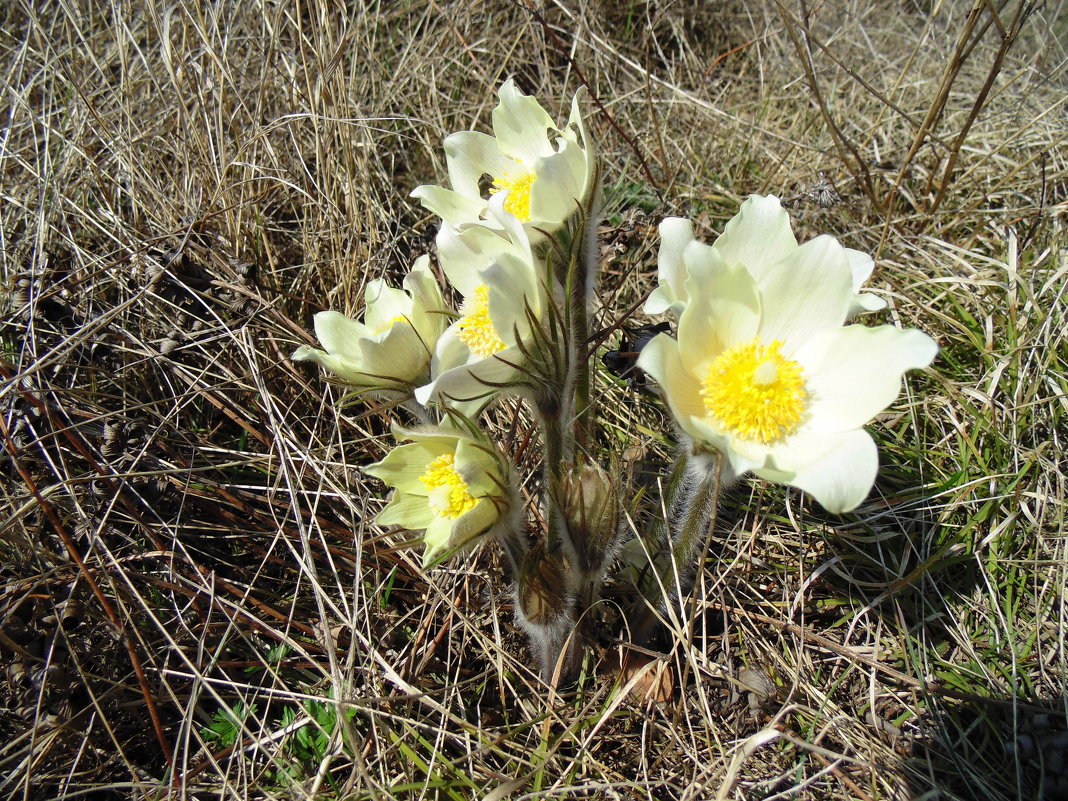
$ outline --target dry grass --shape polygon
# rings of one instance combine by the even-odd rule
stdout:
[[[21,2],[0,6],[4,129],[0,137],[2,298],[0,613],[0,794],[9,799],[96,798],[1059,798],[1066,797],[1065,537],[1068,327],[1066,10],[1062,0],[1034,8],[1013,2],[918,4],[585,3],[556,1],[534,16],[520,4],[367,3]],[[540,685],[514,623],[497,553],[487,549],[424,575],[403,539],[370,525],[383,491],[356,470],[386,449],[390,411],[342,403],[344,391],[287,358],[321,307],[357,313],[368,278],[399,275],[432,244],[433,222],[406,197],[412,186],[445,177],[440,141],[449,131],[486,126],[496,87],[508,75],[560,112],[583,76],[614,121],[590,111],[619,209],[604,227],[605,267],[599,323],[611,322],[651,287],[659,217],[687,213],[709,237],[750,191],[791,197],[802,236],[831,231],[850,246],[879,254],[873,285],[891,301],[889,319],[926,330],[941,341],[941,357],[875,426],[884,468],[872,497],[855,515],[831,519],[799,495],[753,481],[725,497],[695,605],[694,624],[665,657],[678,690],[667,704],[644,708],[618,693],[609,663],[627,587],[609,587],[602,651],[591,652],[578,691],[560,696]],[[672,430],[654,400],[604,382],[607,443],[646,449],[635,470],[668,459]],[[507,448],[526,447],[530,419],[510,403],[496,417]],[[804,197],[823,172],[845,199],[823,210]]]

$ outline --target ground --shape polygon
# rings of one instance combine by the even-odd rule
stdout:
[[[762,2],[347,3],[21,2],[0,7],[4,126],[1,137],[0,524],[0,789],[8,799],[127,798],[1053,799],[1068,797],[1064,628],[1067,376],[1066,372],[1067,12],[1063,3]],[[387,490],[358,470],[386,453],[396,409],[352,401],[313,366],[289,360],[322,308],[358,315],[368,279],[399,280],[416,256],[432,251],[436,221],[407,196],[415,185],[447,181],[441,140],[454,130],[487,130],[497,88],[509,75],[562,120],[581,85],[611,204],[601,224],[602,277],[593,311],[597,327],[612,326],[654,286],[659,220],[682,214],[710,241],[751,192],[782,197],[802,240],[826,232],[877,260],[870,287],[890,303],[875,319],[927,331],[941,354],[869,428],[881,447],[875,490],[855,513],[831,516],[800,493],[748,479],[724,492],[689,619],[652,657],[659,703],[620,693],[617,650],[632,589],[614,576],[578,685],[555,693],[540,682],[514,619],[501,553],[487,546],[425,573],[410,536],[373,525]],[[632,520],[638,534],[657,516],[651,497],[672,456],[676,435],[657,396],[601,373],[596,381],[606,452],[615,451],[647,498]],[[491,425],[535,498],[538,484],[529,411],[511,400],[496,407]]]

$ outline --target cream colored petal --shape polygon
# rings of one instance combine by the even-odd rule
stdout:
[[[538,321],[544,317],[546,301],[532,266],[508,254],[502,254],[498,261],[482,272],[482,277],[488,289],[488,310],[491,322],[501,340],[509,345],[516,345],[520,339],[529,339],[531,328],[531,316]]]
[[[375,279],[367,283],[364,295],[365,305],[364,322],[374,336],[380,335],[391,325],[395,318],[400,317],[410,319],[412,311],[412,301],[410,295],[399,289],[391,287],[382,279]]]
[[[504,211],[504,193],[496,193],[490,198],[487,219],[489,226],[477,225],[458,231],[443,226],[437,236],[440,263],[450,283],[465,297],[471,295],[477,286],[488,283],[482,273],[503,257],[507,257],[521,263],[534,264],[530,243],[523,225],[512,215]]]
[[[538,161],[534,168],[537,176],[531,188],[530,214],[532,223],[544,220],[544,228],[556,228],[568,218],[586,198],[586,153],[574,142],[561,138],[561,151]]]
[[[851,430],[865,424],[895,400],[900,393],[904,371],[927,367],[937,354],[937,345],[929,336],[915,329],[902,330],[890,325],[874,327],[853,325],[827,332],[807,343],[796,355],[805,368],[806,388],[810,396],[810,421],[806,427],[817,433]]]
[[[423,529],[431,523],[434,518],[426,497],[408,494],[398,490],[394,492],[392,498],[375,519],[375,523],[380,526],[398,526],[405,529],[418,531]]]
[[[853,289],[856,294],[852,301],[849,312],[849,316],[859,313],[876,311],[886,307],[887,303],[885,299],[869,293],[860,293],[860,289],[864,283],[871,275],[874,269],[874,262],[871,256],[861,251],[846,248],[845,253],[849,262],[852,276]]]
[[[429,374],[431,356],[417,331],[406,321],[400,321],[393,324],[382,340],[366,339],[359,343],[361,352],[360,369],[369,376],[372,381],[376,379],[388,384],[392,378],[404,383],[421,383]]]
[[[701,387],[698,379],[685,370],[679,351],[679,343],[666,334],[658,334],[642,350],[638,359],[638,366],[656,380],[677,423],[691,436],[699,437],[702,432],[694,430],[691,422],[692,418],[705,416],[706,412],[700,393]]]
[[[870,255],[861,251],[849,248],[843,248],[850,267],[854,292],[858,292],[863,284],[871,275],[874,269],[874,261]]]
[[[455,440],[443,437],[421,437],[414,442],[396,447],[389,451],[382,460],[362,468],[363,472],[379,479],[391,487],[396,487],[404,493],[426,497],[427,491],[420,478],[426,471],[428,465],[441,455],[455,451]]]
[[[453,531],[453,521],[447,518],[432,516],[432,517],[424,532],[422,539],[424,546],[424,551],[422,557],[422,568],[427,569],[450,549],[450,542]]]
[[[483,195],[479,185],[484,173],[498,178],[515,166],[515,161],[502,153],[498,141],[493,137],[476,131],[466,131],[452,134],[444,139],[444,146],[451,187],[455,191],[470,198],[479,198]]]
[[[691,299],[679,319],[678,337],[681,359],[687,370],[699,376],[709,362],[727,348],[756,336],[761,317],[761,300],[752,277],[742,265],[727,265],[718,261],[718,255],[711,247],[703,246],[702,250],[686,251],[702,254],[700,259],[688,258],[690,277],[686,284],[686,291]]]
[[[526,161],[531,161],[551,155],[554,151],[546,132],[557,129],[554,121],[533,97],[521,93],[516,87],[514,81],[510,79],[503,84],[498,93],[501,103],[492,111],[492,127],[501,151],[514,158]]]
[[[586,98],[587,92],[585,86],[580,86],[572,100],[572,105],[567,128],[578,131],[578,140],[585,154],[584,164],[586,171],[583,183],[587,193],[595,190],[593,185],[596,177],[596,166],[597,154],[595,142],[589,137],[581,111],[581,107]]]
[[[810,435],[793,437],[786,445],[774,449],[770,468],[755,470],[756,475],[773,482],[790,484],[810,494],[829,512],[840,513],[850,511],[862,502],[871,490],[878,468],[877,449],[869,434],[861,428],[824,436]]]
[[[428,568],[448,552],[470,546],[490,530],[497,518],[493,504],[485,500],[479,502],[474,508],[460,518],[454,519],[435,517],[424,533],[423,540],[425,547],[423,558],[423,569]]]
[[[744,265],[758,281],[771,267],[790,255],[798,246],[792,231],[789,216],[775,195],[765,196],[751,195],[741,206],[738,213],[726,225],[723,232],[713,244],[727,263]]]
[[[424,405],[430,401],[448,400],[467,401],[499,391],[497,385],[508,383],[516,378],[516,365],[522,365],[522,355],[516,347],[507,348],[489,357],[480,359],[473,356],[463,343],[450,339],[445,349],[438,348],[440,359],[434,369],[431,383],[416,389],[414,395],[417,401]],[[461,351],[467,358],[457,363]],[[449,337],[448,330],[442,339]]]
[[[417,259],[408,275],[404,278],[403,285],[412,298],[412,316],[411,321],[418,333],[427,353],[433,353],[437,340],[450,323],[451,311],[446,304],[439,284],[430,269],[428,256],[424,255]]]
[[[355,361],[360,358],[359,343],[374,333],[369,327],[335,311],[325,311],[315,314],[313,323],[316,336],[326,351],[339,358]]]
[[[674,293],[669,286],[663,284],[652,290],[643,307],[643,313],[650,316],[657,315],[668,312],[678,315],[685,307],[685,303],[681,300],[677,300]]]
[[[809,338],[822,331],[839,327],[845,321],[853,296],[851,275],[844,250],[833,237],[822,235],[798,247],[791,256],[766,272],[758,282],[763,303],[760,337],[765,342],[780,340],[785,343],[784,353],[791,354]]]
[[[447,225],[458,227],[478,222],[486,209],[486,201],[480,198],[466,195],[435,185],[421,185],[411,192],[411,197],[418,199],[424,208],[443,219]]]
[[[766,448],[760,447],[758,443],[741,443],[723,432],[713,419],[701,416],[695,416],[690,420],[687,431],[698,441],[703,442],[709,451],[717,451],[726,455],[729,467],[734,475],[741,475],[764,463],[766,456]]]
[[[361,372],[360,366],[356,360],[343,358],[309,346],[301,346],[290,357],[295,361],[310,361],[318,364],[346,382],[355,386],[367,386],[371,382],[366,375]]]
[[[695,240],[691,221],[684,218],[666,218],[659,224],[660,245],[658,256],[658,288],[651,294],[644,307],[644,312],[650,315],[659,314],[669,310],[679,315],[685,307],[688,299],[685,288],[688,273],[683,256],[687,246]]]
[[[465,297],[471,296],[479,285],[485,283],[480,273],[487,268],[503,253],[514,250],[515,246],[499,232],[480,225],[470,227],[460,232],[444,226],[440,229],[436,239],[441,267],[451,285]]]
[[[870,293],[861,293],[854,296],[851,302],[848,317],[851,317],[860,313],[877,311],[887,307],[887,301],[883,298]]]
[[[499,455],[489,450],[487,446],[470,439],[460,438],[456,448],[455,468],[467,484],[472,495],[479,497],[487,495],[500,495],[504,479]]]
[[[458,326],[455,322],[446,329],[438,341],[436,349],[431,362],[431,382],[414,390],[414,397],[419,404],[426,405],[434,393],[435,381],[437,377],[467,363],[471,356],[470,348],[457,337]]]

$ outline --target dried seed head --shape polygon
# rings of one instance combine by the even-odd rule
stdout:
[[[586,575],[599,573],[614,556],[620,537],[620,527],[621,513],[617,489],[608,474],[596,465],[588,464],[569,473],[564,482],[563,499],[567,517],[567,529],[575,549],[578,566]]]
[[[561,620],[570,618],[572,599],[567,589],[565,562],[559,553],[551,554],[546,552],[543,544],[539,542],[527,554],[520,568],[517,591],[518,610],[526,621],[536,626],[552,626]]]

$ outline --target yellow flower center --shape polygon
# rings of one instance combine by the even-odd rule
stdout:
[[[428,464],[424,473],[420,476],[420,480],[428,492],[428,505],[435,515],[452,519],[457,518],[474,508],[479,501],[470,494],[468,486],[455,468],[455,454],[447,453],[438,457]]]
[[[705,407],[728,431],[742,438],[766,444],[792,433],[797,429],[806,408],[807,397],[800,364],[783,356],[780,351],[783,343],[777,340],[766,346],[756,339],[727,349],[713,361],[702,384],[701,394]]]
[[[530,214],[531,192],[532,186],[537,177],[535,171],[524,169],[518,161],[517,170],[513,172],[505,172],[502,176],[494,177],[491,193],[507,190],[508,194],[504,203],[505,210],[513,214],[522,222],[529,222],[531,218]]]
[[[465,301],[462,309],[463,315],[459,321],[457,337],[476,355],[481,358],[486,358],[507,347],[494,328],[489,312],[488,287],[480,284]]]

